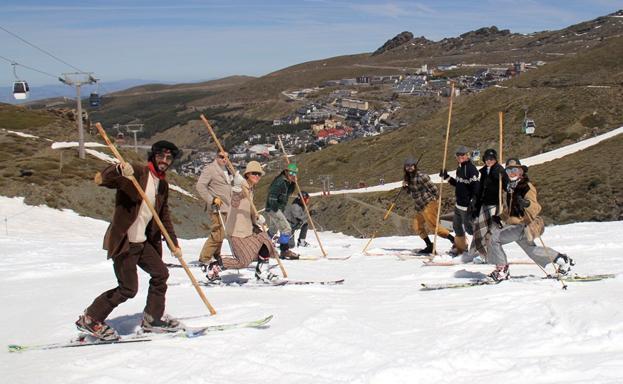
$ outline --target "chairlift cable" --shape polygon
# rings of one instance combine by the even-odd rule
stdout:
[[[16,66],[16,65],[48,76],[52,77],[56,79],[59,77],[57,76],[44,71],[39,70],[35,68],[19,63],[13,60],[7,58],[0,55],[0,58],[10,63],[11,65]]]
[[[62,63],[80,72],[86,72],[72,65],[61,59],[41,48],[28,41],[14,33],[8,30],[1,26],[0,25],[0,29],[4,31],[25,43],[38,50],[44,53]]]

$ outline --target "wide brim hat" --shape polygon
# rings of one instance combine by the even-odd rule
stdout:
[[[521,164],[519,159],[515,158],[509,158],[506,162],[505,168],[507,169],[512,168],[522,168],[523,172],[526,173],[528,172],[528,167],[524,165]]]
[[[245,175],[252,172],[257,172],[261,174],[262,176],[266,174],[265,173],[261,166],[259,162],[255,161],[250,161],[247,165],[243,175]]]

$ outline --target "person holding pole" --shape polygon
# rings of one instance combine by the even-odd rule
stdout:
[[[280,259],[286,259],[295,260],[299,258],[298,254],[291,251],[289,243],[292,233],[292,229],[284,214],[285,209],[289,199],[296,187],[296,179],[299,169],[295,163],[290,163],[279,175],[274,178],[269,188],[266,205],[266,213],[271,236],[279,233],[278,241],[280,249]]]
[[[147,166],[125,163],[109,166],[96,175],[95,181],[98,185],[117,190],[116,194],[114,215],[104,237],[104,244],[108,257],[113,259],[113,266],[118,286],[103,293],[97,297],[78,319],[75,324],[79,330],[103,340],[114,340],[119,338],[118,333],[104,321],[117,306],[136,295],[138,291],[137,265],[150,275],[149,288],[141,326],[146,332],[174,332],[180,329],[180,324],[176,319],[164,314],[165,306],[165,296],[167,289],[168,270],[162,259],[162,233],[158,225],[154,222],[152,213],[130,179],[135,178],[142,188],[147,198],[156,211],[176,247],[170,251],[179,259],[182,253],[176,237],[168,206],[168,184],[166,180],[166,172],[176,158],[180,156],[180,151],[173,143],[166,141],[158,141],[152,145]]]
[[[485,261],[487,256],[487,245],[492,223],[491,218],[499,209],[500,198],[499,200],[500,178],[501,180],[502,188],[506,190],[508,183],[508,177],[505,172],[503,167],[497,161],[497,150],[490,148],[484,151],[483,159],[486,165],[480,169],[480,189],[476,203],[475,209],[471,211],[473,220],[473,238],[469,253],[471,256],[475,256],[478,252]],[[476,262],[477,258],[473,260]]]
[[[225,230],[232,249],[233,257],[222,257],[222,270],[239,269],[248,267],[253,260],[257,259],[255,277],[259,280],[266,282],[277,280],[279,277],[268,270],[269,259],[276,256],[276,251],[270,238],[262,229],[265,221],[262,215],[255,216],[252,212],[253,191],[255,187],[265,173],[257,161],[249,161],[243,175],[237,172],[233,180],[230,213],[225,224]]]
[[[463,254],[467,249],[466,233],[472,236],[472,213],[476,208],[477,197],[480,189],[479,174],[477,169],[470,159],[469,150],[463,144],[456,148],[455,155],[458,163],[458,167],[456,171],[456,178],[450,177],[445,169],[442,169],[439,175],[443,179],[448,181],[455,189],[455,194],[456,202],[454,212],[453,225],[453,229],[455,233],[455,245],[449,253],[453,256],[458,256]]]
[[[199,258],[200,264],[204,265],[207,273],[208,271],[208,280],[213,280],[210,275],[210,270],[216,270],[215,266],[222,266],[221,257],[221,249],[225,234],[221,221],[225,222],[230,208],[232,175],[226,166],[228,157],[228,153],[224,151],[218,153],[214,161],[204,167],[196,185],[196,189],[202,198],[210,209],[210,216],[211,224],[209,236],[202,248]]]
[[[491,243],[487,259],[488,263],[496,265],[495,270],[488,276],[495,281],[499,281],[510,278],[507,258],[502,246],[515,241],[529,257],[542,268],[551,263],[555,266],[558,274],[566,275],[574,264],[572,259],[565,255],[545,246],[541,247],[535,245],[534,239],[541,236],[544,230],[543,220],[538,217],[541,207],[537,200],[537,191],[528,178],[528,167],[521,164],[517,158],[509,158],[506,163],[506,173],[509,178],[506,191],[506,203],[508,208],[500,216],[496,215],[492,216]]]
[[[439,194],[437,188],[431,181],[429,175],[417,171],[417,161],[410,157],[405,160],[403,169],[404,173],[403,186],[410,194],[414,200],[416,214],[413,223],[413,230],[424,240],[426,247],[416,252],[419,254],[428,255],[432,253],[433,249],[433,244],[430,240],[428,235],[429,231],[434,231],[437,223],[438,199]],[[454,244],[454,238],[444,226],[437,226],[437,233],[438,235],[449,240]]]
[[[293,233],[289,241],[289,248],[295,248],[295,239],[294,233],[296,230],[300,230],[296,247],[306,247],[310,245],[306,240],[306,236],[308,228],[308,218],[305,209],[305,205],[309,206],[310,194],[304,191],[301,191],[301,196],[297,196],[292,203],[287,205],[285,209],[284,214],[289,223]]]

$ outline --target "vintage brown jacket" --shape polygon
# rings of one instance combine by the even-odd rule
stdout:
[[[113,258],[129,250],[129,243],[127,235],[128,229],[136,219],[138,215],[142,199],[131,180],[121,175],[118,165],[110,165],[97,175],[95,180],[98,185],[116,190],[115,207],[113,218],[104,237],[103,248],[108,251],[108,258]],[[168,193],[169,187],[166,180],[160,180],[156,194],[155,209],[174,243],[178,245],[168,206]],[[162,255],[162,235],[157,223],[152,219],[147,226],[146,231],[147,242],[151,245]],[[144,190],[148,179],[149,169],[146,165],[132,164],[134,171],[134,176]]]

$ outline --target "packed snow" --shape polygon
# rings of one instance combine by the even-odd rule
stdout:
[[[343,286],[215,287],[202,288],[218,314],[211,317],[181,268],[171,268],[166,311],[193,326],[252,320],[271,314],[275,316],[265,329],[241,329],[212,333],[195,339],[163,338],[143,343],[9,353],[6,348],[0,353],[0,369],[3,383],[170,383],[529,383],[623,383],[623,285],[621,265],[623,221],[547,226],[544,236],[545,244],[576,259],[575,272],[582,274],[614,273],[616,278],[596,282],[570,283],[567,291],[555,280],[515,279],[497,285],[438,291],[420,291],[421,282],[458,282],[490,272],[491,265],[463,265],[448,267],[424,267],[421,260],[405,257],[401,251],[424,246],[417,236],[375,238],[368,251],[382,256],[365,256],[361,252],[367,240],[328,232],[318,233],[330,257],[351,257],[346,260],[283,261],[291,279],[327,280],[345,278]],[[111,263],[100,246],[107,222],[79,216],[71,211],[24,205],[22,198],[0,197],[0,306],[2,310],[0,344],[42,344],[67,341],[77,334],[73,322],[98,294],[116,285]],[[141,270],[141,288],[137,296],[115,309],[108,322],[123,335],[131,335],[139,325],[149,279]],[[186,262],[195,261],[205,239],[181,240]],[[511,265],[511,274],[542,276],[543,272],[535,265]],[[312,231],[307,238],[313,247],[295,249],[306,256],[322,256]],[[507,247],[510,259],[527,259],[515,245]],[[438,238],[439,251],[448,251],[450,243]],[[198,279],[204,279],[199,268],[190,268]],[[165,262],[178,261],[165,251]],[[238,271],[251,278],[252,269]]]

